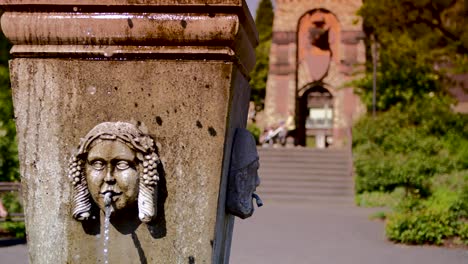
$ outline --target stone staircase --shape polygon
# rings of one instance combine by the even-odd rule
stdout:
[[[259,173],[261,180],[261,185],[257,188],[257,192],[264,201],[305,202],[336,203],[343,203],[352,204],[354,201],[351,155],[349,150],[325,149],[289,148],[265,148],[259,147],[258,151],[260,158],[260,166]]]

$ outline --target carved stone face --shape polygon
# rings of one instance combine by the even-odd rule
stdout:
[[[101,210],[106,211],[106,202],[111,205],[111,212],[132,207],[138,208],[138,218],[145,223],[151,222],[156,215],[157,189],[159,178],[158,167],[160,163],[155,142],[150,136],[146,135],[134,125],[126,122],[105,122],[97,125],[82,138],[77,151],[71,158],[69,164],[68,177],[72,184],[72,217],[79,221],[93,219],[92,208],[95,203]]]
[[[256,187],[260,185],[260,179],[258,175],[259,163],[257,160],[247,167],[245,172],[239,174],[236,180],[238,182],[240,195],[239,194],[240,199],[240,203],[247,214],[253,212],[253,208],[252,195],[256,191]]]
[[[98,206],[103,210],[105,209],[104,196],[107,193],[111,193],[111,205],[114,210],[119,210],[129,206],[137,201],[139,189],[139,172],[138,172],[135,152],[125,144],[119,141],[111,140],[102,140],[89,150],[85,166],[86,178],[91,196]]]

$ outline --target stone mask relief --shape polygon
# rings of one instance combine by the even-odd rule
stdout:
[[[253,199],[255,199],[258,207],[262,206],[263,202],[255,192],[260,183],[260,179],[258,175],[259,163],[259,157],[256,148],[255,140],[250,132],[246,129],[238,128],[235,135],[234,139],[228,185],[227,200],[227,211],[230,213],[243,219],[251,216],[254,211]]]
[[[157,168],[160,161],[156,151],[156,146],[153,140],[142,132],[134,125],[122,122],[105,122],[96,126],[82,139],[77,153],[71,158],[68,175],[73,185],[72,216],[79,221],[84,221],[91,217],[93,203],[103,210],[110,205],[112,214],[116,214],[123,209],[138,205],[138,217],[142,222],[149,223],[156,215],[156,194],[159,177]]]

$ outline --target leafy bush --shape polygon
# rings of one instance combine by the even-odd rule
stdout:
[[[461,240],[462,240],[465,245],[468,245],[468,224],[467,222],[463,222],[459,230],[459,236]]]
[[[394,241],[413,244],[424,244],[426,243],[439,245],[443,243],[445,238],[458,237],[466,244],[468,244],[468,202],[466,198],[468,194],[468,171],[464,171],[445,175],[439,175],[431,181],[432,185],[431,196],[426,199],[421,199],[416,196],[408,196],[399,203],[394,213],[388,215],[386,229],[386,234],[388,238]]]
[[[10,181],[19,180],[18,160],[17,153],[17,147],[15,138],[16,134],[13,111],[8,65],[8,57],[10,45],[2,33],[0,31],[0,181]],[[2,13],[0,9],[0,14]]]
[[[247,130],[254,136],[257,146],[259,143],[259,139],[262,132],[260,128],[254,123],[250,123],[247,126]]]
[[[468,115],[453,113],[450,108],[450,100],[442,98],[426,98],[406,107],[395,107],[386,112],[379,115],[375,118],[365,117],[356,124],[353,130],[353,149],[355,161],[356,176],[356,193],[379,191],[391,191],[400,186],[404,187],[410,192],[416,192],[424,197],[429,195],[429,181],[434,175],[448,173],[458,170],[468,169]]]
[[[382,207],[395,208],[400,201],[405,195],[405,190],[401,188],[397,188],[392,192],[380,192],[376,191],[372,192],[366,192],[359,194],[355,195],[355,201],[358,206],[365,207]]]
[[[443,243],[444,239],[458,234],[457,230],[458,230],[461,224],[454,215],[447,212],[442,212],[431,210],[417,210],[419,211],[395,213],[388,216],[388,221],[386,227],[386,235],[391,240],[404,243],[415,244],[423,244],[427,243],[439,245]]]
[[[17,238],[25,238],[26,231],[25,228],[25,223],[23,222],[14,222],[9,221],[1,223],[0,224],[0,229],[2,229],[6,231],[8,233],[12,234]]]
[[[0,198],[8,213],[21,213],[23,210],[23,208],[20,201],[20,197],[18,193],[6,193],[2,195],[1,194]]]

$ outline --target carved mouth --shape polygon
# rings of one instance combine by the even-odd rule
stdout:
[[[105,196],[110,194],[110,197],[114,203],[122,193],[123,192],[116,192],[112,190],[107,190],[105,191],[100,193],[100,195],[104,198]]]

